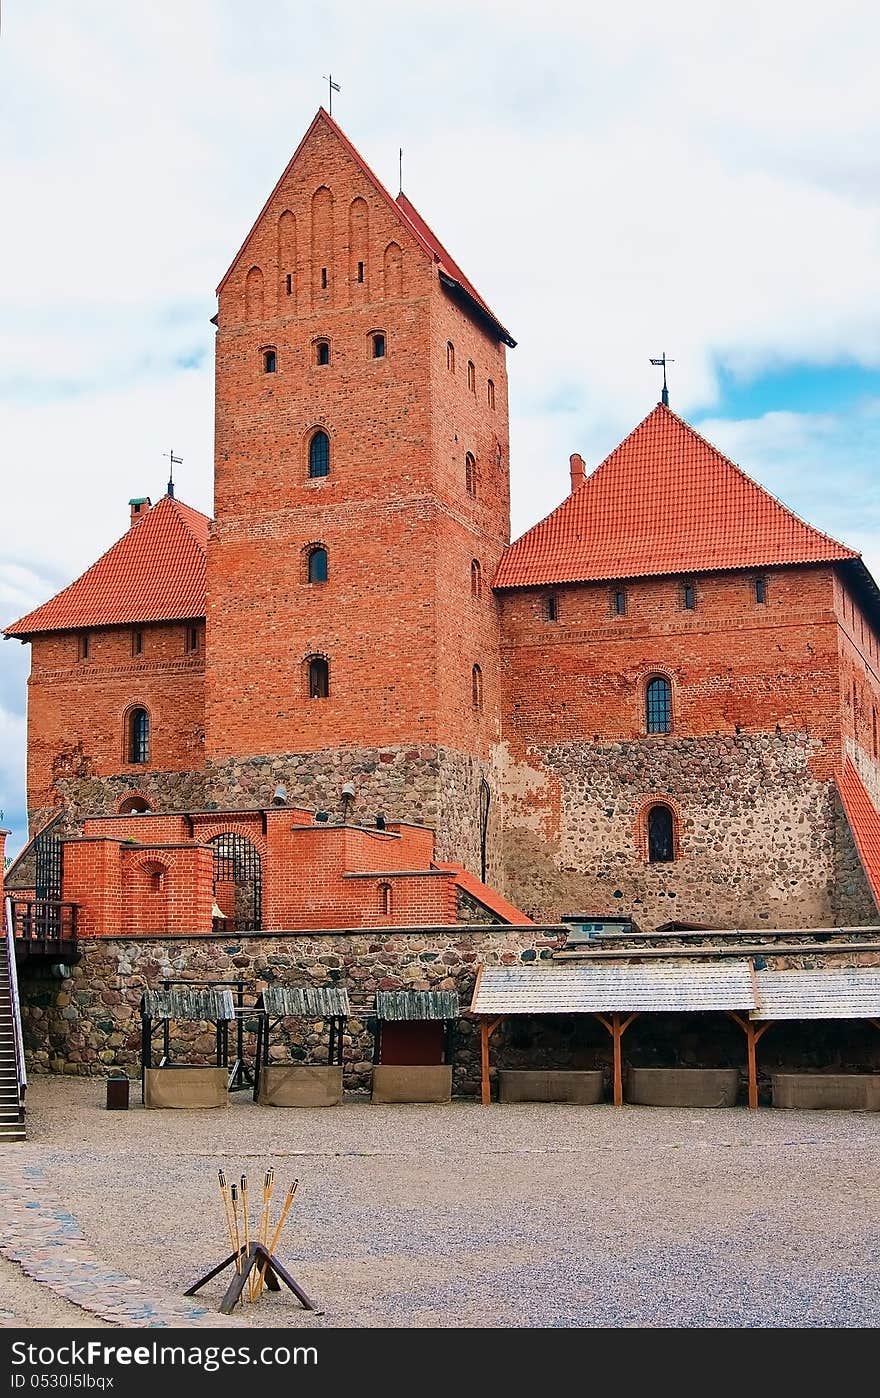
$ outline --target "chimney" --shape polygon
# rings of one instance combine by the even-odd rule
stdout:
[[[580,454],[575,453],[570,456],[571,493],[574,493],[584,482],[586,478],[586,470],[584,460]]]
[[[148,497],[134,498],[129,501],[130,509],[130,527],[146,514],[151,507],[151,499]]]

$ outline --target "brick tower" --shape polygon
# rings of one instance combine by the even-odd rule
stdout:
[[[320,110],[217,290],[215,518],[208,549],[206,755],[212,794],[222,804],[268,802],[278,782],[291,799],[368,819],[375,812],[437,825],[439,853],[454,854],[479,872],[482,778],[494,788],[499,728],[499,627],[490,580],[509,535],[508,421],[505,346],[514,343],[404,195],[391,198],[330,117]],[[351,781],[356,793],[346,804],[341,788]],[[488,873],[499,858],[489,839]]]

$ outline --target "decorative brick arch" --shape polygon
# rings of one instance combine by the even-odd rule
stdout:
[[[678,718],[678,697],[676,676],[672,669],[662,665],[654,665],[644,669],[640,674],[637,687],[638,697],[637,731],[646,736],[655,737],[667,736],[676,731]],[[649,685],[656,679],[662,679],[668,683],[670,692],[670,727],[667,733],[649,733],[647,723],[647,698]]]
[[[127,814],[143,812],[151,812],[155,809],[152,801],[141,790],[129,790],[116,802],[116,814]]]
[[[150,708],[144,701],[135,701],[126,706],[123,712],[122,721],[122,759],[124,764],[128,766],[146,766],[152,764],[153,742],[153,716]],[[147,749],[148,753],[146,761],[134,763],[131,758],[132,736],[131,727],[134,715],[139,712],[145,712],[147,719]]]

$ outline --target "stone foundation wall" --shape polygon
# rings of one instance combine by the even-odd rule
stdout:
[[[373,933],[253,934],[235,938],[172,938],[84,941],[70,978],[60,981],[47,970],[24,966],[20,973],[23,1026],[32,1070],[104,1077],[112,1066],[137,1076],[140,1050],[139,1002],[144,989],[166,979],[243,981],[246,1004],[253,1004],[257,991],[273,980],[313,987],[340,984],[348,987],[352,1008],[344,1041],[344,1082],[347,1091],[369,1089],[373,1047],[372,1019],[375,991],[382,989],[457,989],[463,1010],[470,1004],[478,964],[511,965],[549,959],[565,938],[560,928],[456,927],[441,929],[401,929]],[[687,1016],[643,1015],[626,1031],[624,1061],[640,1066],[745,1067],[745,1036],[724,1014]],[[610,1073],[610,1038],[591,1015],[506,1020],[492,1038],[492,1068],[601,1068]],[[762,1039],[758,1056],[763,1082],[774,1069],[880,1071],[880,1035],[870,1024],[813,1022],[774,1025]],[[768,934],[765,960],[769,969],[880,965],[880,951],[829,952],[826,945],[798,937],[796,953],[775,954]],[[272,1038],[271,1062],[327,1062],[327,1034],[325,1025],[292,1022]],[[454,1092],[474,1096],[479,1090],[480,1060],[479,1035],[474,1021],[462,1017],[456,1028]],[[211,1026],[175,1025],[170,1048],[174,1061],[206,1064],[213,1060],[214,1032]],[[255,1020],[245,1020],[244,1057],[251,1064],[255,1050]],[[229,1048],[235,1056],[235,1031]],[[843,943],[861,940],[856,933]]]
[[[629,742],[560,744],[542,750],[530,749],[525,760],[507,762],[505,811],[505,893],[529,915],[548,922],[570,913],[628,913],[647,931],[672,920],[702,922],[719,927],[832,925],[835,864],[834,790],[829,782],[815,779],[810,767],[823,745],[801,733],[694,738],[648,737]],[[647,862],[646,814],[654,801],[668,801],[676,814],[677,858],[671,863]]]
[[[129,772],[107,776],[87,776],[59,778],[55,784],[58,795],[67,808],[66,833],[81,833],[82,821],[88,817],[114,814],[122,798],[134,792],[145,797],[156,811],[187,811],[205,809],[207,795],[206,779],[203,771],[162,771],[145,768],[134,773]]]
[[[353,1004],[344,1043],[345,1085],[348,1090],[369,1086],[374,1039],[368,1023],[377,989],[456,989],[463,1010],[470,1006],[477,964],[514,964],[550,956],[565,936],[537,928],[518,931],[475,926],[436,930],[403,929],[390,932],[291,934],[240,934],[235,940],[215,938],[100,939],[80,942],[81,957],[68,980],[60,981],[47,970],[21,969],[22,1017],[28,1058],[34,1070],[103,1076],[111,1066],[125,1067],[131,1076],[138,1073],[141,1024],[138,1007],[144,989],[168,979],[243,981],[248,1004],[267,981],[279,979],[292,984],[319,986],[345,984]],[[327,1033],[325,1025],[292,1023],[276,1040],[272,1061],[327,1062]],[[473,1021],[462,1019],[458,1027],[455,1078],[457,1092],[473,1094],[479,1087],[479,1043]],[[172,1057],[181,1062],[211,1061],[215,1034],[211,1026],[177,1025],[173,1026]],[[256,1042],[251,1030],[246,1033],[245,1057],[251,1063]]]
[[[857,850],[854,839],[836,789],[834,795],[834,870],[832,891],[833,926],[863,926],[880,924],[880,916]]]

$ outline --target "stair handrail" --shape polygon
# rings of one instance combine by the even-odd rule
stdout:
[[[11,898],[7,896],[4,901],[5,909],[5,930],[9,971],[10,1000],[13,1026],[13,1033],[19,1089],[19,1110],[23,1111],[27,1081],[17,971]]]

